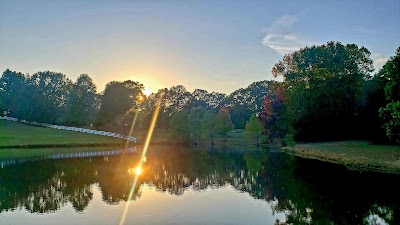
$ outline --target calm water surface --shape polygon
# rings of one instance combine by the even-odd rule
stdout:
[[[250,151],[227,149],[219,149],[210,151],[185,149],[165,146],[154,146],[149,151],[131,201],[127,201],[135,176],[134,169],[140,157],[139,153],[84,158],[49,160],[19,163],[0,168],[0,224],[106,224],[119,224],[123,211],[129,202],[129,206],[125,224],[235,224],[241,225],[264,224],[400,224],[400,176],[375,173],[363,173],[350,171],[341,166],[300,159],[264,149]]]

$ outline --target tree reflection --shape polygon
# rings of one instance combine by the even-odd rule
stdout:
[[[394,214],[393,210],[389,207],[385,206],[380,206],[376,204],[373,204],[365,217],[363,221],[365,225],[366,224],[370,225],[381,224],[392,224],[392,222],[394,218]]]
[[[230,185],[239,191],[248,193],[254,198],[269,202],[273,211],[286,214],[286,221],[276,221],[276,224],[370,224],[380,219],[394,224],[399,223],[399,184],[384,185],[390,181],[399,177],[397,176],[352,172],[338,166],[306,160],[301,160],[273,151],[265,150],[248,152],[217,150],[210,151],[178,149],[170,147],[155,147],[147,154],[147,162],[143,164],[143,171],[138,180],[138,187],[144,183],[154,185],[158,191],[165,192],[175,195],[182,195],[188,188],[198,191],[211,187]],[[135,167],[140,158],[140,154],[124,154],[119,156],[74,159],[52,160],[27,163],[0,169],[0,213],[22,207],[32,213],[44,213],[55,212],[67,204],[71,204],[76,211],[85,211],[93,197],[91,187],[96,183],[101,191],[103,201],[109,204],[117,204],[128,199],[134,176],[129,174],[128,170]],[[137,200],[141,195],[140,188],[136,188],[132,199]]]

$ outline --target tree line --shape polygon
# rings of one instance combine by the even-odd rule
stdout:
[[[215,137],[226,137],[227,133],[234,128],[244,129],[246,122],[250,116],[259,112],[261,103],[270,81],[255,82],[246,88],[242,88],[229,95],[197,89],[191,93],[182,85],[174,86],[168,89],[161,89],[148,97],[143,94],[144,87],[141,83],[129,80],[121,82],[117,81],[112,81],[107,84],[103,92],[98,93],[95,85],[89,75],[85,74],[80,75],[75,82],[70,79],[64,74],[50,71],[38,72],[32,75],[25,74],[7,69],[0,78],[0,105],[1,115],[13,117],[24,120],[81,127],[87,127],[123,133],[128,132],[133,119],[137,117],[136,129],[147,129],[153,115],[159,96],[163,95],[160,112],[157,124],[158,128],[167,129],[178,142],[196,144],[201,140],[208,139],[213,146]]]
[[[282,76],[284,81],[263,81],[255,82],[245,88],[241,88],[228,95],[199,89],[190,92],[182,85],[166,88],[147,96],[143,95],[144,84],[129,80],[121,82],[113,81],[107,84],[103,92],[98,93],[95,85],[89,75],[81,74],[74,83],[64,74],[50,71],[38,72],[32,75],[9,70],[4,71],[0,79],[0,114],[27,120],[57,124],[96,128],[109,131],[128,132],[133,118],[137,117],[136,128],[147,129],[159,98],[163,95],[157,127],[167,129],[179,142],[190,142],[196,146],[200,138],[208,138],[212,144],[216,136],[225,137],[231,129],[246,129],[249,135],[255,137],[258,144],[261,134],[266,136],[269,141],[278,140],[284,145],[293,140],[300,141],[317,141],[355,139],[367,139],[375,142],[388,143],[400,143],[400,77],[399,69],[400,47],[379,72],[372,74],[374,70],[368,49],[352,44],[343,45],[339,42],[329,42],[323,45],[306,47],[286,55],[272,68],[272,73],[275,77]]]

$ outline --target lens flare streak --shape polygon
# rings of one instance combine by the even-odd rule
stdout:
[[[133,129],[135,125],[137,118],[139,112],[137,111],[136,111],[132,124],[130,128],[129,134],[128,136],[130,137],[132,135]],[[129,142],[129,140],[127,140],[125,145],[125,149],[127,149]]]
[[[158,116],[162,99],[163,97],[163,93],[162,93],[159,98],[157,102],[156,108],[153,115],[151,123],[149,127],[148,135],[147,135],[144,147],[143,148],[142,155],[140,159],[139,165],[137,166],[136,173],[132,186],[130,190],[128,198],[122,215],[119,225],[123,225],[125,222],[129,206],[133,196],[133,194],[136,188],[137,183],[141,170],[142,163],[146,161],[146,156],[148,148],[154,129]],[[131,128],[131,132],[136,119],[136,114]],[[138,172],[139,169],[139,174]]]

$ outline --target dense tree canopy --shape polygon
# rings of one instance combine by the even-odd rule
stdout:
[[[96,126],[105,128],[109,130],[115,130],[122,129],[118,127],[118,119],[131,110],[135,110],[138,105],[139,98],[143,95],[142,91],[144,88],[142,84],[129,80],[122,82],[113,81],[107,84],[103,94],[101,98],[101,105],[96,120]]]
[[[164,109],[163,108],[164,113],[168,115],[169,116],[176,112],[181,111],[192,101],[192,97],[191,93],[187,91],[185,87],[182,85],[178,85],[172,87],[166,91],[163,99],[163,103]]]
[[[67,78],[65,74],[55,72],[47,71],[42,72],[38,72],[32,75],[29,80],[30,90],[29,92],[32,94],[30,113],[31,113],[30,119],[34,121],[56,123],[60,123],[65,119],[66,103],[69,92],[72,84],[71,80]]]
[[[7,69],[7,70],[3,72],[2,76],[0,79],[0,110],[2,111],[1,116],[4,112],[8,115],[20,118],[25,118],[27,113],[26,106],[23,105],[26,103],[25,95],[25,91],[28,87],[28,80],[27,82],[28,77],[21,73],[17,72],[11,71]]]
[[[390,59],[383,67],[379,74],[382,78],[384,83],[384,91],[387,102],[387,104],[379,110],[380,115],[384,122],[384,127],[386,131],[387,136],[391,139],[399,143],[400,143],[400,46],[397,50],[396,55],[390,58]]]
[[[307,140],[349,138],[356,138],[357,130],[358,104],[361,100],[365,81],[370,78],[370,74],[373,70],[372,61],[370,58],[370,52],[364,47],[359,48],[356,44],[350,44],[344,45],[339,42],[329,42],[324,45],[307,47],[284,56],[283,60],[279,62],[273,67],[272,72],[276,76],[283,76],[286,95],[285,103],[288,109],[288,113],[294,117],[294,128],[299,132],[297,136],[299,140]]]
[[[261,107],[263,99],[267,92],[270,81],[258,81],[260,82],[255,82],[250,85],[246,88],[241,88],[235,91],[228,96],[226,102],[227,105],[230,109],[232,120],[234,124],[236,129],[244,129],[246,123],[249,119],[252,114],[261,112]]]
[[[68,96],[67,102],[66,123],[71,125],[86,126],[91,124],[94,122],[95,116],[98,106],[98,101],[96,91],[96,87],[89,75],[85,74],[81,74],[76,81],[72,86],[71,90]]]
[[[201,106],[207,109],[212,109],[217,111],[223,105],[226,98],[226,95],[221,93],[216,92],[212,92],[210,93],[205,90],[200,89],[196,89],[192,94],[193,98],[192,100],[191,107],[200,106]]]
[[[200,140],[204,140],[210,143],[212,147],[216,137],[220,137],[225,138],[229,131],[233,130],[233,126],[228,109],[227,108],[223,108],[217,113],[212,110],[203,108],[202,106],[196,106],[189,110],[180,111],[173,114],[170,119],[169,128],[168,128],[173,138],[178,142],[189,142],[194,146],[198,144]]]

